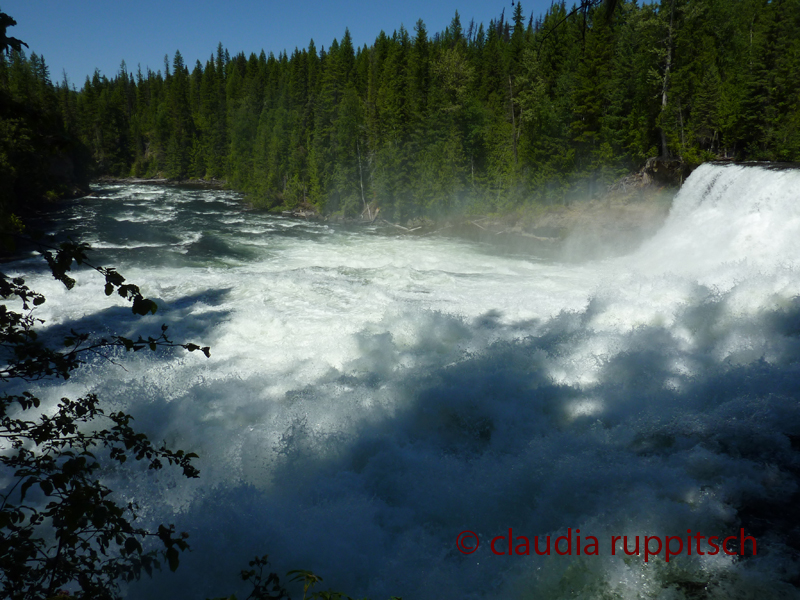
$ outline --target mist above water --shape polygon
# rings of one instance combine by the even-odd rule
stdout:
[[[664,228],[634,252],[621,258],[578,264],[538,260],[530,255],[500,256],[481,245],[452,239],[387,237],[375,231],[343,231],[243,210],[235,193],[140,185],[107,187],[63,211],[71,230],[99,250],[94,262],[115,266],[161,306],[156,316],[133,320],[129,308],[103,296],[98,278],[82,273],[70,293],[43,272],[27,281],[49,298],[39,315],[52,327],[146,335],[166,321],[174,338],[212,346],[211,359],[181,354],[124,356],[125,370],[104,362],[91,363],[67,383],[42,387],[43,399],[96,391],[110,406],[131,412],[150,437],[200,455],[201,479],[187,482],[169,471],[154,476],[108,473],[109,484],[140,507],[144,522],[169,522],[191,534],[192,552],[182,557],[181,569],[130,586],[130,598],[202,598],[238,592],[238,573],[254,555],[270,554],[273,570],[311,569],[331,587],[356,597],[421,599],[558,598],[697,598],[791,597],[798,581],[797,473],[800,468],[800,272],[800,171],[705,165],[695,171],[678,194]],[[742,529],[759,540],[757,557],[683,555],[669,562],[610,553],[610,536],[735,535]],[[600,556],[497,556],[489,542],[512,527],[516,536],[559,536],[576,529],[600,539]],[[479,551],[465,556],[456,549],[456,535],[465,529],[480,535]]]

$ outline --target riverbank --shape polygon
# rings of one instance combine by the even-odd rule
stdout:
[[[640,174],[631,174],[601,194],[587,200],[573,200],[567,203],[527,205],[505,214],[453,215],[437,219],[423,218],[399,224],[381,217],[379,204],[374,203],[358,218],[347,218],[337,214],[326,215],[307,202],[293,209],[275,212],[284,217],[325,222],[335,226],[350,227],[372,226],[395,235],[428,236],[433,235],[454,236],[489,245],[502,252],[529,253],[567,260],[583,260],[623,254],[632,250],[659,229],[668,215],[672,200],[678,188],[660,183]],[[223,189],[227,182],[222,180],[147,178],[124,178],[105,176],[95,179],[94,184],[144,184],[186,186],[207,189]]]
[[[634,173],[594,198],[555,204],[532,204],[505,214],[453,215],[436,220],[428,218],[415,219],[405,223],[397,223],[381,218],[379,207],[371,206],[359,218],[346,218],[340,215],[323,215],[311,205],[304,205],[293,210],[279,212],[285,217],[307,220],[315,220],[346,227],[372,226],[396,235],[425,236],[438,235],[459,237],[494,246],[499,250],[507,252],[531,253],[566,260],[583,260],[623,254],[632,250],[658,230],[665,221],[678,187],[660,184]]]
[[[514,214],[503,216],[490,215],[453,224],[441,232],[447,234],[449,228],[454,235],[465,236],[478,242],[492,244],[512,252],[532,251],[564,260],[577,261],[618,255],[628,253],[660,229],[669,213],[677,188],[646,185],[630,190],[611,190],[599,197],[566,205],[555,205],[528,207]]]
[[[129,177],[123,178],[103,175],[93,180],[92,183],[109,184],[158,184],[162,185],[167,184],[194,186],[209,189],[223,189],[227,184],[227,180],[209,179],[211,180],[201,179],[180,179],[158,178],[143,178]]]

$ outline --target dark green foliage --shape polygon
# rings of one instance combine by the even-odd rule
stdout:
[[[42,412],[40,399],[27,391],[2,394],[0,398],[0,437],[6,450],[0,456],[0,469],[5,483],[0,498],[0,588],[4,597],[15,600],[50,598],[68,593],[70,598],[118,599],[120,583],[132,581],[160,566],[161,555],[173,572],[178,566],[179,552],[188,548],[185,534],[177,535],[173,527],[161,526],[151,532],[135,525],[136,505],[120,503],[101,481],[101,472],[111,464],[142,460],[153,471],[167,464],[179,467],[187,478],[199,476],[191,461],[197,455],[157,445],[132,427],[132,417],[122,412],[106,413],[94,393],[75,400],[62,398],[56,406]],[[175,344],[167,338],[164,325],[158,335],[134,340],[120,336],[100,339],[75,331],[57,341],[36,331],[43,322],[34,313],[46,298],[27,287],[22,278],[9,279],[0,272],[0,295],[5,302],[0,308],[0,384],[49,378],[67,379],[87,355],[103,355],[116,347],[131,351],[179,346],[209,354],[209,349],[192,344]],[[156,312],[156,305],[114,269],[92,266],[87,260],[85,244],[64,243],[58,248],[42,248],[42,253],[54,277],[71,290],[75,282],[68,274],[74,264],[92,268],[105,277],[105,295],[117,294],[131,302],[132,312],[142,315]],[[146,540],[153,538],[163,549],[158,553]]]
[[[420,20],[411,35],[402,27],[390,35],[381,32],[372,46],[354,50],[349,32],[318,53],[314,43],[290,54],[230,57],[220,45],[205,66],[198,62],[190,75],[178,52],[161,72],[133,78],[123,70],[111,81],[97,75],[84,86],[77,103],[60,88],[63,121],[78,129],[102,169],[111,172],[186,177],[223,178],[262,205],[291,207],[311,202],[322,210],[354,216],[379,206],[386,218],[401,220],[465,210],[482,211],[507,210],[544,197],[562,197],[581,180],[593,182],[592,191],[659,154],[675,155],[693,164],[718,156],[791,160],[800,159],[800,95],[797,58],[800,0],[724,2],[720,0],[662,0],[661,4],[585,0],[569,11],[563,2],[527,25],[522,5],[516,3],[511,16],[465,29],[457,13],[447,29],[431,38]],[[36,87],[17,78],[32,94],[47,95],[45,86]]]
[[[290,600],[287,590],[281,585],[279,577],[276,573],[265,574],[264,570],[269,564],[267,555],[248,562],[251,569],[240,571],[241,579],[253,585],[253,589],[244,600]],[[350,596],[330,590],[326,591],[317,591],[312,589],[324,580],[309,570],[293,570],[286,573],[290,583],[302,584],[303,591],[302,600],[355,600]],[[227,597],[220,597],[210,600],[237,600],[236,595]],[[403,600],[399,597],[393,596],[388,600]]]
[[[27,58],[22,48],[26,44],[6,36],[6,27],[14,25],[14,20],[0,12],[0,223],[4,229],[8,227],[12,214],[43,202],[87,188],[89,156],[88,151],[76,137],[76,94],[65,87],[61,89],[53,86],[44,58],[33,53]]]
[[[166,463],[180,465],[188,478],[198,474],[190,462],[195,455],[156,446],[130,426],[131,417],[121,412],[105,414],[93,393],[73,401],[63,397],[53,416],[41,415],[35,420],[24,419],[25,411],[37,412],[40,400],[26,392],[21,395],[5,395],[1,400],[0,433],[13,450],[0,458],[3,469],[13,475],[16,484],[5,492],[0,510],[0,530],[4,531],[0,545],[0,583],[4,596],[13,599],[49,598],[65,587],[70,587],[75,598],[116,598],[118,585],[159,567],[157,553],[143,551],[142,542],[149,537],[159,538],[164,547],[164,556],[172,570],[177,569],[179,551],[188,548],[183,535],[176,536],[174,528],[161,526],[156,533],[134,526],[136,506],[119,504],[99,479],[101,464],[96,455],[100,449],[113,461],[124,462],[128,457],[146,461],[150,469],[159,469]],[[83,427],[103,421],[107,426],[87,432]]]
[[[261,205],[291,207],[311,203],[323,210],[353,216],[380,206],[382,217],[400,220],[444,214],[454,210],[495,211],[577,192],[588,179],[594,191],[659,154],[676,156],[693,165],[713,157],[800,160],[800,37],[800,0],[737,0],[663,0],[659,3],[584,0],[572,8],[555,2],[544,16],[527,19],[521,4],[487,25],[464,24],[457,13],[446,30],[430,37],[421,20],[410,34],[403,26],[389,35],[381,31],[372,46],[354,49],[349,32],[319,52],[314,44],[291,53],[230,56],[221,45],[205,64],[197,63],[190,74],[179,52],[157,73],[129,75],[124,66],[111,81],[97,74],[77,94],[60,85],[54,89],[41,56],[22,61],[16,52],[0,71],[9,91],[58,108],[65,130],[81,137],[101,171],[120,174],[223,178]],[[9,152],[25,153],[30,136],[6,122]]]

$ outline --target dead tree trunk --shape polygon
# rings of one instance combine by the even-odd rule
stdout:
[[[667,40],[667,51],[665,69],[662,84],[662,101],[660,125],[660,133],[662,149],[661,154],[664,159],[670,157],[666,133],[663,124],[666,115],[668,100],[668,85],[672,59],[673,43],[674,8],[675,2],[672,0],[670,7],[670,19]]]
[[[362,201],[365,210],[367,211],[370,222],[372,219],[371,210],[366,202],[365,197],[363,181],[363,176],[362,163],[360,151],[360,144],[357,139],[357,148],[359,169],[360,181],[360,185]]]

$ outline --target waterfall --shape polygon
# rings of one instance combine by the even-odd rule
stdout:
[[[92,273],[79,273],[77,288],[68,293],[45,275],[28,278],[49,299],[40,312],[54,332],[70,327],[138,335],[168,322],[173,337],[212,346],[210,359],[188,354],[118,356],[126,370],[98,359],[64,384],[39,384],[38,394],[50,400],[95,390],[111,407],[130,411],[150,437],[199,454],[200,480],[184,481],[176,473],[106,475],[122,499],[139,503],[143,523],[172,523],[192,536],[180,569],[129,586],[128,598],[202,598],[242,592],[236,576],[253,556],[269,553],[273,570],[310,569],[324,578],[324,585],[356,597],[421,599],[570,598],[693,598],[700,588],[708,598],[790,597],[797,577],[800,351],[800,170],[704,165],[687,178],[661,231],[628,256],[580,264],[493,254],[486,247],[454,239],[389,237],[370,229],[355,233],[244,210],[233,193],[146,185],[110,186],[64,210],[63,221],[99,249],[98,263],[112,264],[160,305],[159,314],[138,320],[103,292]],[[741,534],[757,539],[757,556],[680,552],[676,557],[628,555],[614,538],[683,536],[727,537]],[[532,543],[571,535],[571,553],[537,556]],[[508,530],[531,541],[530,555],[507,553]],[[455,540],[463,530],[476,533],[480,545],[473,554],[460,553]],[[598,539],[598,554],[576,553],[576,535]]]

